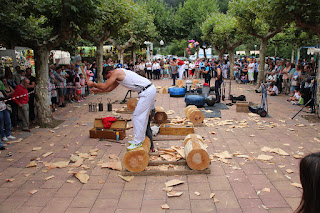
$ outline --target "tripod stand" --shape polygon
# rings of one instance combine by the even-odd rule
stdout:
[[[120,103],[120,104],[124,104],[128,101],[126,100],[129,93],[130,93],[130,99],[131,97],[131,90],[128,90],[124,98]]]
[[[307,105],[308,107],[309,102],[310,104],[312,100],[313,101],[311,113],[315,113],[315,91],[316,85],[315,83],[312,87],[312,93],[311,97],[307,103],[290,119],[294,119]]]

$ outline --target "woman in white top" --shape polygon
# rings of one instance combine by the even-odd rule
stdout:
[[[248,77],[249,83],[253,84],[254,82],[254,75],[255,65],[253,59],[251,59],[250,64],[248,66]]]

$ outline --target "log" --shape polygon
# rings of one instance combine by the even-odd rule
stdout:
[[[194,124],[198,124],[202,123],[204,119],[204,115],[203,112],[196,108],[190,108],[187,112],[187,118]]]
[[[183,87],[184,83],[183,80],[179,79],[178,81],[177,79],[176,85],[177,83],[178,87]]]
[[[204,143],[203,139],[200,135],[196,134],[191,134],[187,135],[184,139],[184,146],[186,146],[187,142],[190,140],[199,140],[203,143]]]
[[[198,135],[197,137],[189,139],[185,146],[185,150],[186,160],[189,167],[193,170],[204,170],[208,167],[210,163],[210,159],[203,142],[202,141],[198,139]]]
[[[199,83],[199,80],[198,79],[194,79],[193,82],[193,86],[194,86]]]
[[[159,89],[159,93],[162,94],[168,94],[168,88],[167,87],[163,87]]]
[[[154,116],[154,120],[156,124],[159,124],[166,123],[168,119],[168,117],[164,109],[165,108],[160,107],[156,107],[156,111]]]
[[[197,108],[195,105],[189,105],[189,106],[185,108],[185,115],[187,116],[188,109],[189,111],[192,107],[192,109]]]
[[[138,102],[138,98],[130,98],[127,102],[127,106],[130,111],[134,111],[136,106]]]
[[[149,152],[151,145],[150,139],[147,137],[146,136],[142,146],[133,150],[126,152],[122,161],[124,166],[128,171],[133,172],[140,172],[145,170],[148,165],[149,161]]]

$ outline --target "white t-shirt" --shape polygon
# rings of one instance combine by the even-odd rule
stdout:
[[[254,72],[255,66],[255,64],[254,63],[250,63],[248,66],[248,72]]]
[[[279,91],[277,86],[275,84],[272,89],[272,90],[277,96],[279,93]]]
[[[294,95],[294,97],[298,100],[299,100],[301,96],[297,93],[299,92],[296,92]]]
[[[152,64],[149,62],[148,62],[144,65],[146,65],[147,70],[152,70]],[[151,66],[150,67],[150,65],[151,65]]]

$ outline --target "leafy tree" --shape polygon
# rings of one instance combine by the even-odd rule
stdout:
[[[125,50],[129,47],[142,45],[145,40],[151,40],[155,38],[157,34],[156,33],[155,25],[153,23],[153,16],[148,14],[146,9],[146,5],[142,3],[138,3],[133,6],[134,13],[129,23],[123,25],[116,35],[108,39],[118,51],[118,58],[123,64],[123,55]]]
[[[102,74],[103,52],[103,46],[107,39],[117,34],[120,29],[126,24],[130,21],[133,14],[133,7],[134,3],[130,0],[98,0],[97,6],[99,9],[96,14],[97,18],[94,23],[92,23],[85,25],[82,35],[83,38],[92,42],[97,48],[96,52],[97,64],[97,74],[98,82],[103,82]]]
[[[176,14],[177,28],[179,33],[177,36],[181,39],[193,39],[201,44],[197,47],[197,53],[201,45],[202,47],[204,41],[202,39],[202,33],[201,28],[202,24],[207,18],[210,15],[214,12],[219,12],[219,7],[216,0],[188,0],[183,3],[179,8]]]
[[[240,28],[246,33],[257,38],[261,40],[260,49],[260,59],[258,79],[259,83],[263,81],[264,77],[264,70],[266,51],[268,40],[275,36],[275,35],[281,31],[286,22],[282,17],[283,15],[280,13],[276,12],[279,5],[273,0],[268,1],[252,0],[232,0],[229,4],[230,8],[229,9],[230,13],[236,17],[239,23]]]
[[[186,39],[182,39],[180,40],[173,40],[170,46],[169,47],[169,52],[170,54],[180,56],[184,56],[184,54],[185,50],[188,45],[188,41]]]
[[[172,39],[177,37],[177,33],[176,22],[174,17],[175,13],[175,10],[167,5],[164,0],[140,0],[137,2],[145,1],[148,13],[148,14],[152,14],[154,17],[154,22],[153,22],[156,28],[156,30],[158,34],[156,38],[156,40],[161,41],[159,40],[164,40],[165,43],[169,43]]]
[[[227,13],[228,8],[228,4],[230,0],[218,0],[218,4],[220,9],[220,12],[225,13]]]
[[[236,47],[240,46],[247,37],[244,33],[239,30],[238,22],[237,22],[236,18],[232,17],[231,15],[227,15],[222,13],[214,13],[203,23],[202,28],[203,38],[208,40],[212,42],[212,45],[218,53],[220,61],[221,60],[226,49],[228,51],[230,60],[230,67],[233,68],[234,62],[234,51]],[[231,76],[233,76],[233,72],[231,72]]]
[[[36,76],[35,101],[35,105],[37,109],[37,121],[42,126],[50,125],[52,121],[52,115],[48,98],[48,67],[49,51],[58,46],[64,41],[71,37],[72,34],[83,24],[93,21],[95,12],[95,0],[60,0],[56,1],[50,0],[18,0],[14,2],[7,0],[1,2],[2,9],[0,16],[0,27],[2,31],[0,39],[10,46],[11,48],[17,45],[29,47],[34,50],[35,58]]]

